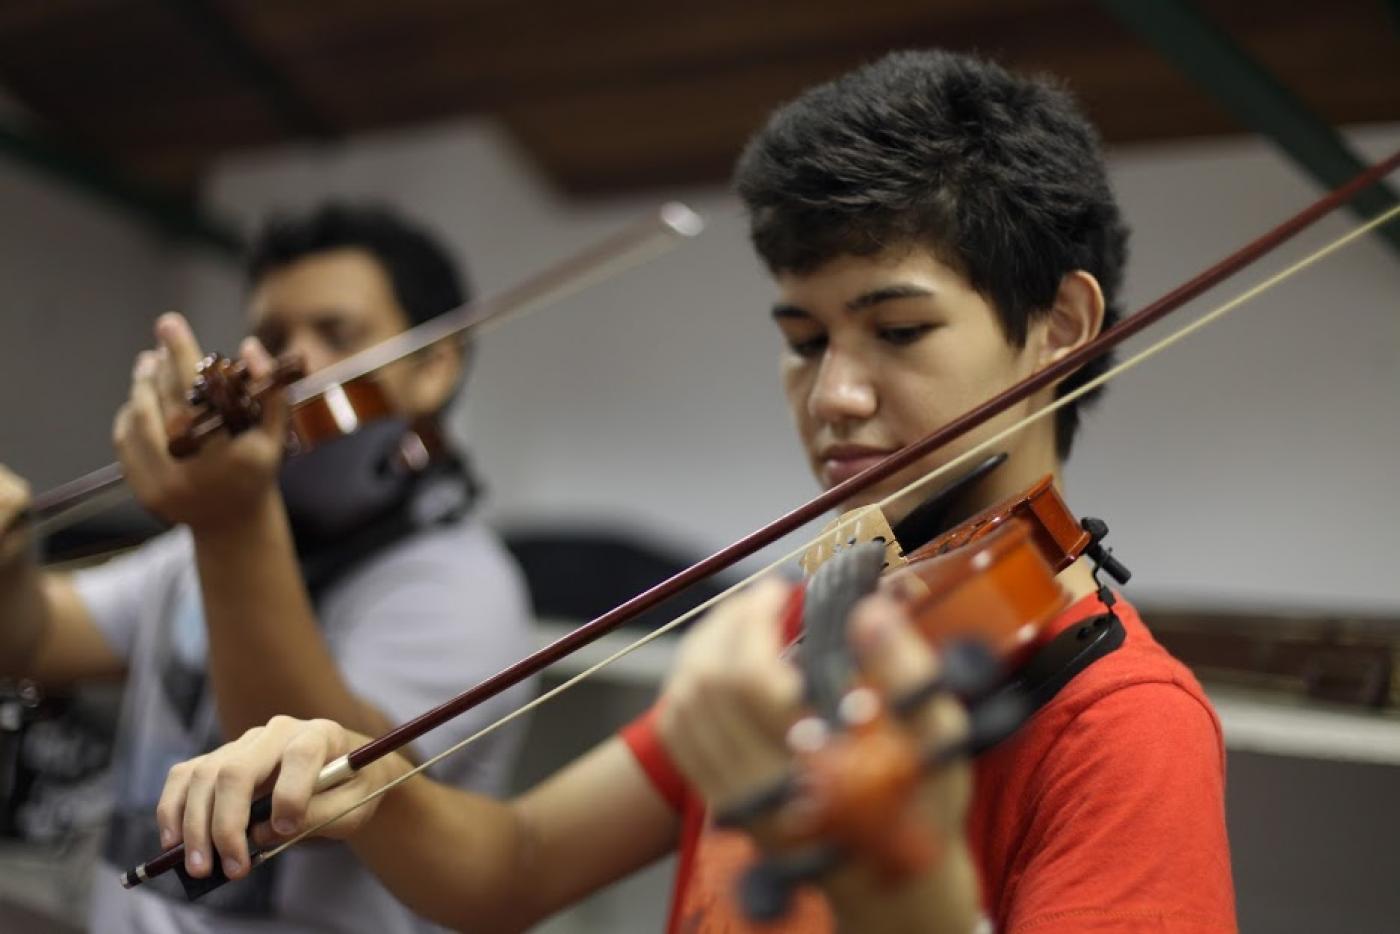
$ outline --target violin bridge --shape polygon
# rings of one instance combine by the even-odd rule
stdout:
[[[885,545],[885,563],[882,570],[886,572],[906,566],[907,561],[888,520],[878,505],[868,505],[843,514],[824,527],[817,540],[803,553],[800,562],[804,575],[809,577],[830,558],[844,550],[860,544],[876,542]]]

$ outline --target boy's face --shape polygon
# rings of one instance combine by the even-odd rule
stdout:
[[[788,344],[782,356],[782,373],[787,397],[813,472],[824,487],[830,487],[867,468],[886,455],[922,437],[1034,371],[1043,352],[1043,328],[1033,327],[1025,348],[1009,344],[994,310],[960,273],[923,248],[911,248],[862,257],[840,256],[807,274],[783,274],[777,280],[781,295],[772,313]],[[1026,401],[891,479],[842,504],[847,509],[876,502],[1030,411]],[[886,510],[894,522],[933,491],[925,490]],[[1013,452],[1018,442],[1014,437],[1004,447]]]
[[[312,254],[266,273],[255,286],[250,301],[251,330],[273,354],[292,353],[301,355],[309,372],[313,373],[407,329],[409,322],[396,297],[388,273],[371,254],[361,249],[347,248]],[[455,354],[436,354],[451,359],[426,361],[416,358],[399,362],[379,370],[378,379],[398,411],[410,416],[431,414],[445,401],[456,381]],[[439,372],[450,366],[451,374]]]

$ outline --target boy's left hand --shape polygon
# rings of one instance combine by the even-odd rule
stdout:
[[[789,593],[787,586],[768,580],[719,605],[687,637],[663,693],[658,723],[661,737],[678,768],[712,807],[719,810],[773,784],[792,770],[792,758],[786,742],[787,729],[803,716],[801,675],[793,664],[782,658],[782,617]],[[852,646],[868,681],[891,697],[898,697],[920,686],[937,673],[937,655],[912,626],[904,610],[890,597],[877,594],[858,603],[850,621]],[[930,774],[921,787],[919,805],[933,832],[960,840],[970,793],[969,768],[959,763]],[[910,722],[924,747],[954,742],[967,730],[963,707],[950,695],[930,699]]]

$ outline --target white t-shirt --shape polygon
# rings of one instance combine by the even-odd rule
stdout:
[[[207,639],[190,534],[184,528],[169,532],[131,554],[76,575],[75,585],[97,626],[129,667],[113,762],[114,814],[90,908],[89,929],[100,934],[343,932],[391,934],[438,930],[398,903],[342,844],[317,840],[292,849],[242,879],[189,904],[172,873],[130,892],[119,887],[119,872],[160,852],[153,811],[171,765],[210,750],[222,742],[206,673]],[[471,518],[417,532],[371,556],[326,589],[316,604],[321,630],[348,686],[396,723],[405,721],[519,660],[532,649],[529,600],[520,571],[492,533]],[[438,780],[490,794],[502,793],[521,739],[522,719],[497,731],[431,770]],[[529,700],[534,685],[522,684],[419,740],[414,749],[420,758],[434,755]]]

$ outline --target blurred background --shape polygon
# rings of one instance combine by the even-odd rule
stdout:
[[[1400,3],[1379,0],[1287,5],[1263,0],[902,0],[737,2],[417,0],[275,3],[246,0],[2,0],[0,17],[0,459],[42,489],[110,461],[110,421],[156,314],[172,307],[188,313],[207,347],[234,348],[244,322],[239,248],[265,213],[341,195],[385,201],[430,224],[465,260],[480,295],[497,291],[670,199],[683,199],[708,217],[706,234],[657,260],[488,336],[454,421],[490,487],[485,513],[526,561],[546,637],[805,500],[813,492],[777,388],[778,339],[766,315],[774,293],[746,244],[745,223],[725,181],[741,144],[777,103],[893,48],[936,46],[983,52],[1010,66],[1060,75],[1104,133],[1117,194],[1134,233],[1125,297],[1131,309],[1154,298],[1400,145]],[[1088,420],[1067,473],[1069,502],[1109,521],[1116,553],[1136,572],[1128,591],[1165,640],[1205,678],[1223,717],[1230,754],[1229,816],[1241,921],[1244,931],[1392,931],[1400,911],[1392,842],[1400,837],[1400,724],[1393,668],[1400,646],[1400,508],[1393,499],[1400,429],[1400,231],[1392,225],[1114,384]],[[0,889],[18,911],[81,919],[83,828],[100,822],[100,793],[86,790],[40,803],[12,790]],[[546,708],[536,717],[519,781],[528,784],[645,706],[668,662],[664,644],[587,689],[568,713]],[[546,926],[550,932],[658,930],[670,880],[664,866]],[[1396,201],[1392,184],[1211,294],[1219,302]],[[616,577],[578,596],[566,557],[616,553]],[[13,767],[39,771],[70,738],[11,744]],[[139,518],[121,513],[100,534],[139,531]],[[69,749],[70,759],[100,759],[100,725],[92,748]]]

